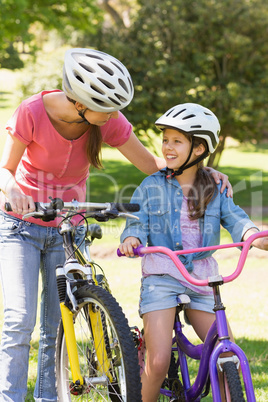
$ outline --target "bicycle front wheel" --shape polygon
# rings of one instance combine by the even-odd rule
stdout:
[[[126,318],[117,302],[110,293],[97,286],[90,286],[86,285],[78,289],[75,293],[79,308],[74,317],[74,327],[79,360],[80,371],[84,381],[83,385],[73,383],[62,322],[60,323],[56,342],[56,382],[59,401],[109,401],[118,402],[122,401],[141,402],[141,386],[137,353],[131,332]]]
[[[226,380],[227,384],[226,384],[228,388],[224,391],[228,393],[230,393],[231,402],[245,402],[240,378],[238,370],[235,363],[230,361],[229,362],[225,362],[223,365],[223,373],[224,377]]]

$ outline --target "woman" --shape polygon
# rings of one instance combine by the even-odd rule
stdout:
[[[49,197],[59,197],[66,201],[71,201],[74,197],[79,201],[85,200],[86,192],[86,183],[89,173],[89,165],[100,167],[100,151],[103,142],[115,147],[132,163],[143,172],[151,174],[165,166],[165,161],[148,152],[133,133],[131,125],[120,111],[131,102],[133,95],[133,86],[130,75],[124,65],[110,55],[92,49],[71,49],[66,52],[63,73],[63,90],[44,91],[22,102],[7,124],[8,135],[0,167],[0,187],[2,191],[0,218],[0,269],[4,300],[4,321],[1,348],[0,400],[22,402],[27,394],[27,379],[30,341],[36,318],[39,270],[42,276],[42,289],[38,367],[37,380],[34,395],[36,401],[49,402],[57,400],[54,371],[54,347],[57,328],[60,315],[54,270],[57,264],[63,263],[64,255],[61,236],[57,232],[57,221],[35,223],[35,218],[30,218],[25,221],[21,220],[23,214],[34,211],[34,201],[47,202]],[[6,199],[11,203],[13,213],[5,213],[3,206]],[[216,182],[220,178],[216,173]],[[225,175],[225,185],[228,179]]]

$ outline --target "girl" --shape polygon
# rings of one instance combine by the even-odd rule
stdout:
[[[151,246],[164,246],[176,250],[219,244],[220,223],[231,233],[233,241],[237,242],[245,239],[258,229],[249,219],[245,212],[233,203],[231,199],[220,193],[220,189],[209,176],[203,166],[203,159],[210,153],[214,152],[219,140],[220,125],[216,116],[209,109],[197,104],[188,103],[175,106],[169,110],[156,121],[156,126],[163,130],[163,139],[162,152],[168,167],[146,178],[136,190],[131,201],[140,204],[139,221],[129,218],[121,238],[120,251],[127,256],[133,256],[133,247],[137,247],[140,243]],[[192,301],[186,308],[186,318],[191,324],[199,337],[203,340],[214,319],[214,300],[210,288],[199,287],[191,285],[183,278],[171,260],[162,254],[147,254],[142,261],[142,280],[139,311],[143,319],[147,354],[145,370],[142,377],[142,390],[143,402],[157,402],[160,388],[169,367],[171,345],[177,294],[187,293]],[[196,278],[203,279],[217,274],[218,269],[217,263],[210,252],[179,256],[187,268]],[[268,249],[268,239],[257,239],[252,245],[262,249]]]

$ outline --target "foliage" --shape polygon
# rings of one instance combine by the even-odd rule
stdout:
[[[181,102],[195,102],[203,104],[213,110],[219,118],[222,126],[221,146],[219,148],[219,154],[223,150],[226,136],[231,136],[242,141],[261,138],[267,125],[267,93],[268,43],[266,39],[268,27],[268,4],[260,0],[226,0],[222,2],[211,0],[163,0],[157,3],[153,0],[139,0],[140,9],[133,24],[118,37],[113,29],[111,38],[106,36],[105,48],[124,62],[130,70],[135,86],[135,98],[128,110],[128,115],[136,128],[136,132],[141,136],[150,128],[154,128],[154,120],[170,107]]]
[[[38,23],[42,25],[46,31],[55,30],[64,38],[69,41],[75,30],[87,34],[95,32],[97,24],[102,20],[103,13],[96,4],[96,0],[78,0],[74,2],[70,0],[57,1],[49,0],[36,1],[32,0],[0,0],[1,13],[0,16],[0,64],[5,56],[6,50],[10,45],[15,43],[21,47],[23,52],[27,51],[30,52],[36,50],[35,34],[35,30],[34,26]]]
[[[24,64],[22,60],[20,58],[17,50],[15,49],[13,44],[11,42],[8,47],[2,52],[1,59],[1,68],[5,68],[7,69],[14,70],[19,68],[23,68]]]
[[[20,82],[18,89],[18,96],[20,99],[20,101],[44,90],[61,89],[62,87],[62,74],[64,55],[66,48],[63,47],[55,51],[47,53],[41,52],[37,54],[36,62],[34,64],[30,63],[24,68],[23,73],[23,77]]]
[[[253,220],[255,219],[268,221],[267,210],[262,207],[267,205],[268,193],[268,167],[266,167],[268,148],[267,144],[263,144],[258,146],[252,145],[250,147],[243,145],[238,147],[226,148],[221,159],[220,170],[228,175],[233,187],[235,203],[245,208]],[[135,189],[146,176],[125,160],[117,150],[106,147],[103,150],[103,163],[106,170],[100,170],[92,169],[87,184],[87,199],[94,202],[128,202]]]
[[[213,0],[163,0],[157,3],[152,0],[88,0],[82,4],[82,0],[71,5],[70,0],[66,0],[49,7],[52,0],[46,0],[37,3],[32,0],[1,0],[5,11],[0,15],[5,24],[0,24],[0,47],[22,37],[25,42],[38,45],[37,40],[31,41],[32,37],[42,36],[38,30],[40,25],[48,30],[56,27],[62,37],[68,38],[68,46],[94,47],[112,54],[123,62],[130,70],[135,87],[135,97],[125,112],[127,116],[134,125],[136,134],[143,140],[152,141],[150,133],[155,130],[154,123],[157,117],[176,103],[185,102],[197,102],[212,109],[219,118],[222,127],[220,144],[217,150],[209,159],[209,165],[218,166],[226,137],[230,136],[242,141],[257,141],[267,134],[267,96],[268,42],[266,41],[268,26],[268,3],[261,0],[227,0],[220,2]],[[55,70],[48,63],[42,70],[42,79],[38,77],[39,61],[33,72],[32,79],[27,75],[27,85],[22,84],[29,94],[36,92],[33,88],[44,83],[48,87],[60,86],[61,72],[54,77]],[[102,9],[106,13],[101,24]]]

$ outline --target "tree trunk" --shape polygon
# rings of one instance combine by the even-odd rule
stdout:
[[[99,4],[103,9],[105,11],[109,14],[119,29],[120,28],[125,28],[125,25],[123,20],[118,12],[109,4],[109,0],[101,0],[99,3]]]
[[[212,167],[215,169],[217,169],[219,164],[222,153],[224,149],[226,137],[225,135],[220,135],[219,138],[219,144],[214,153],[210,155],[208,160],[207,165],[208,167]]]

